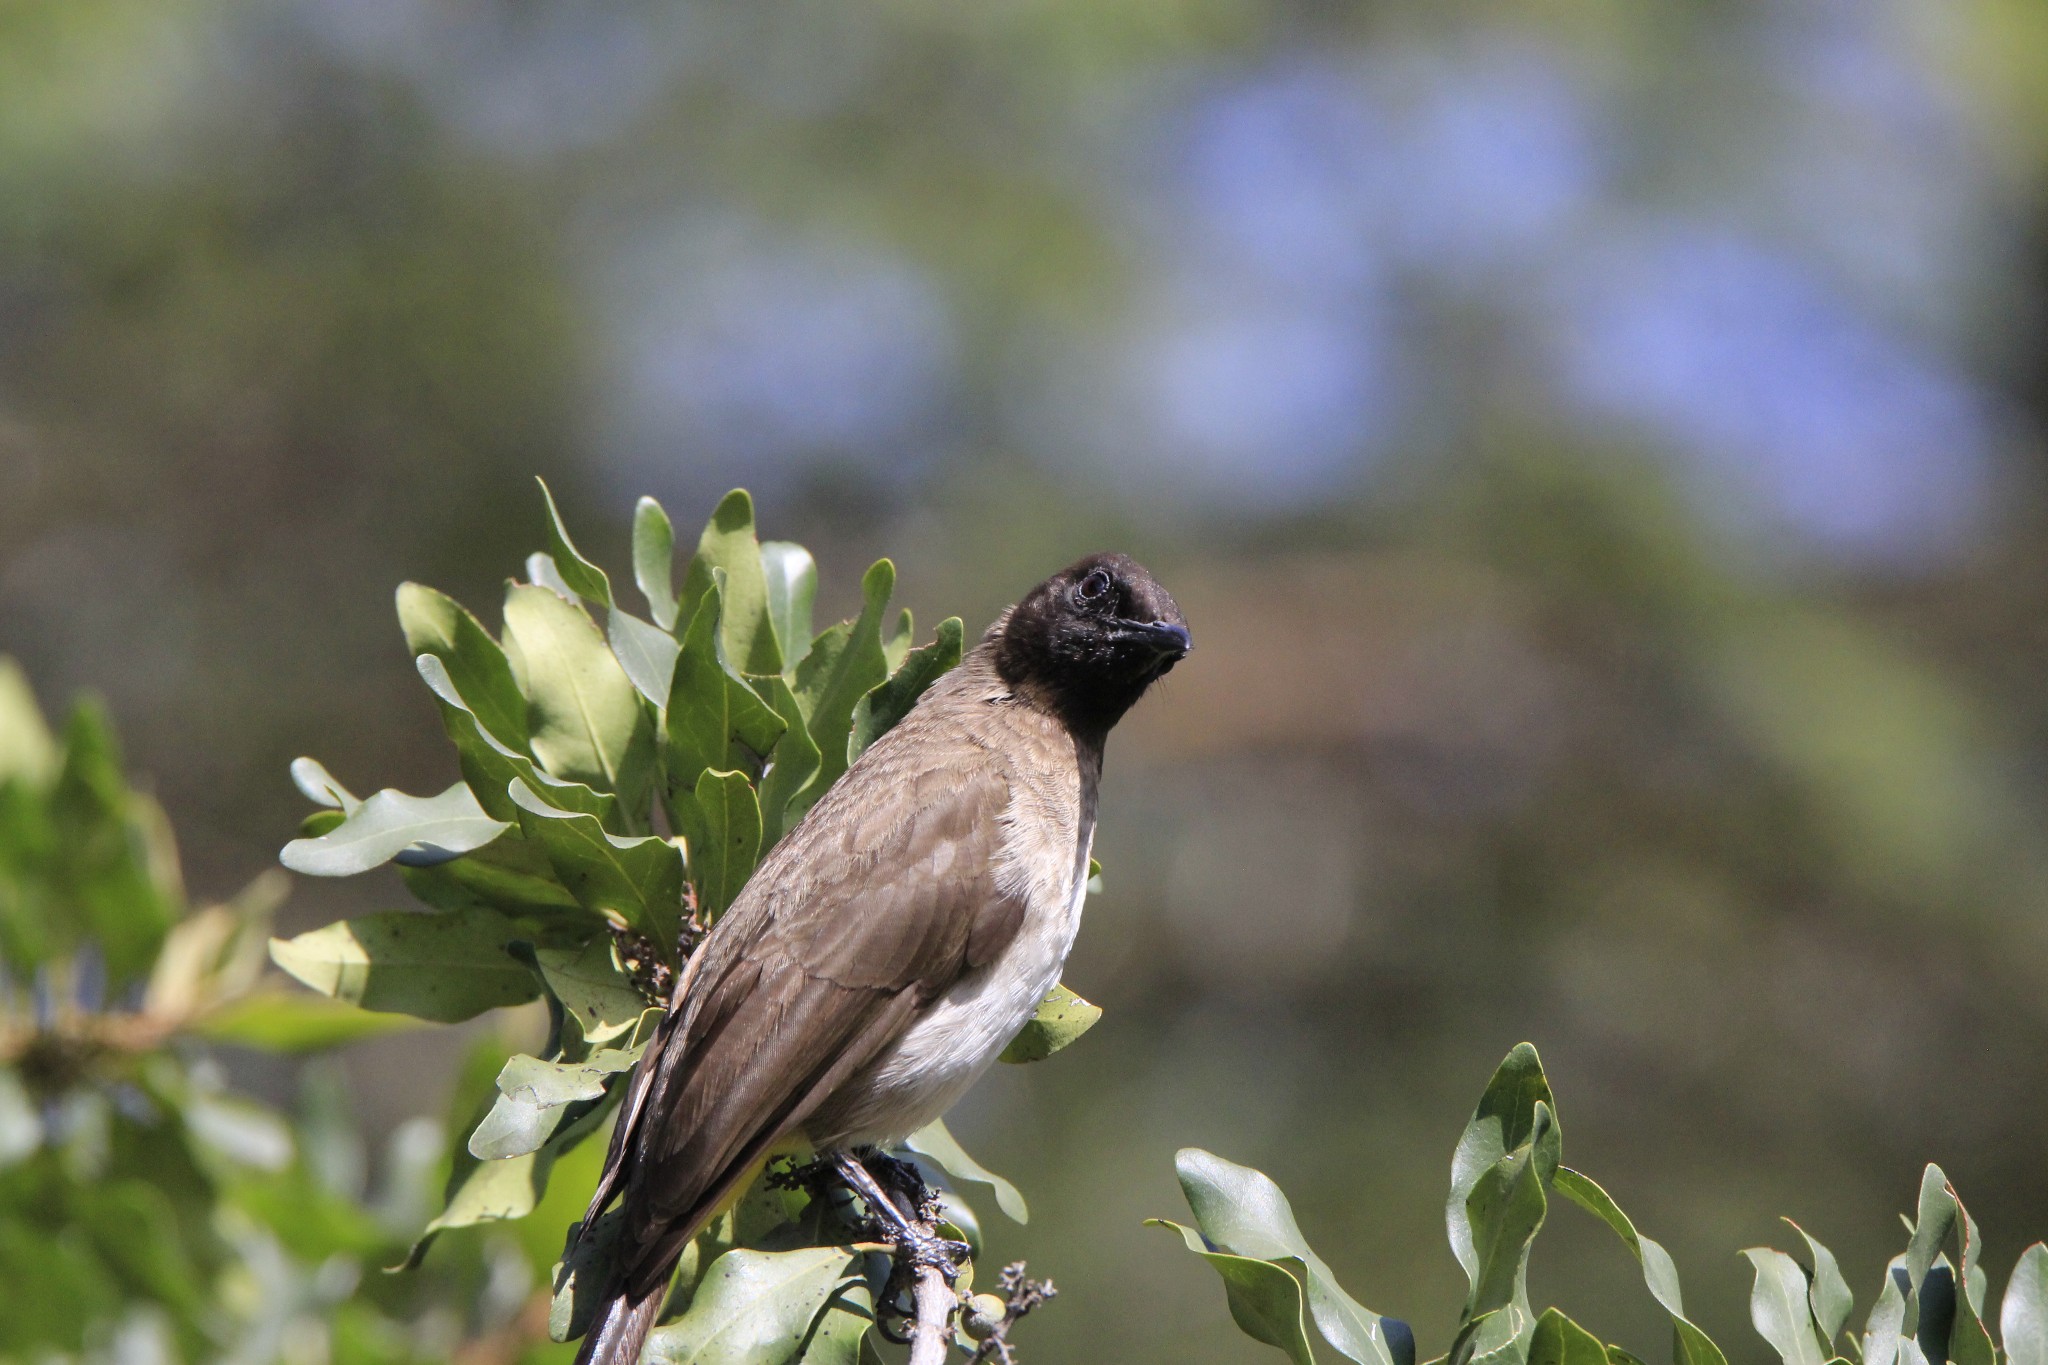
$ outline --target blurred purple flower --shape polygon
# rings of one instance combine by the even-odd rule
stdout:
[[[1995,425],[1989,401],[1960,372],[1866,317],[1800,262],[1737,234],[1681,224],[1664,226],[1587,253],[1574,263],[1557,305],[1562,387],[1587,416],[1639,426],[1683,458],[1687,482],[1737,516],[1759,517],[1820,546],[1855,558],[1911,562],[1949,549],[1978,525],[1993,482]]]

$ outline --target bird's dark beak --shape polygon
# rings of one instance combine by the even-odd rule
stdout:
[[[1192,650],[1191,632],[1183,625],[1162,620],[1148,623],[1135,623],[1132,628],[1134,634],[1149,644],[1162,656],[1174,660],[1178,660]]]

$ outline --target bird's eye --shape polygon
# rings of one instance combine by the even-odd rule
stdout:
[[[1099,599],[1109,592],[1113,581],[1109,573],[1098,568],[1086,575],[1077,586],[1077,594],[1081,600],[1091,602]]]

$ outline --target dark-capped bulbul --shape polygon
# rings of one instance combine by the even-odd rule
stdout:
[[[636,1365],[683,1250],[779,1142],[801,1135],[823,1154],[893,1145],[942,1115],[995,1060],[1057,982],[1078,928],[1090,857],[1104,744],[1110,729],[1192,645],[1180,608],[1146,570],[1123,554],[1096,554],[1052,575],[999,617],[957,667],[936,682],[901,722],[872,744],[767,857],[685,968],[661,1027],[632,1074],[585,1229],[616,1196],[621,1206],[615,1270],[577,1359],[580,1365]]]

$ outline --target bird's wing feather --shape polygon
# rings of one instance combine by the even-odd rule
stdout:
[[[1021,892],[1003,883],[1001,858],[1010,784],[993,756],[964,738],[948,743],[928,731],[913,745],[908,723],[876,744],[766,861],[708,941],[686,1011],[652,1064],[619,1156],[626,1197],[628,1278],[656,1277],[756,1160],[903,1032],[920,1005],[999,952],[1022,924]]]

